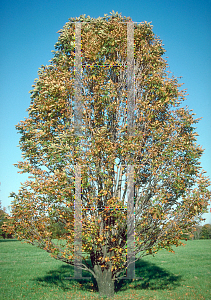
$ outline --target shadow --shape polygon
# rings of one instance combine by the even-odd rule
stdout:
[[[152,290],[173,289],[180,285],[181,276],[177,276],[170,272],[152,263],[140,260],[136,262],[136,277],[143,277],[143,279],[139,279],[134,281],[132,279],[124,280],[122,279],[115,281],[115,292],[127,290],[130,284],[130,288],[139,289],[148,289]],[[44,277],[39,277],[35,279],[38,282],[43,286],[55,286],[60,287],[63,291],[70,290],[75,286],[79,286],[79,290],[98,292],[98,288],[97,283],[95,279],[92,274],[86,271],[82,270],[82,277],[91,277],[91,279],[65,279],[65,277],[69,277],[74,276],[74,267],[67,265],[63,265],[58,269],[49,271]]]
[[[68,279],[73,276],[74,276],[74,267],[69,265],[62,265],[59,269],[53,270],[48,271],[46,275],[42,277],[39,277],[35,279],[34,280],[38,282],[43,286],[55,286],[59,287],[64,291],[71,290],[74,286],[78,286],[80,290],[96,292],[98,292],[97,283],[95,279],[92,274],[86,271],[82,270],[82,276],[85,277],[91,277],[91,279],[77,279],[79,280],[72,279]],[[64,278],[69,277],[66,279]]]
[[[136,261],[136,277],[141,277],[144,279],[130,280],[126,280],[120,279],[120,280],[116,282],[116,292],[120,290],[123,291],[127,289],[129,284],[133,286],[136,289],[145,289],[156,290],[169,289],[173,289],[180,285],[181,277],[181,276],[174,275],[174,274],[152,263],[141,260],[140,261]]]
[[[0,242],[14,242],[18,241],[18,239],[0,239]]]

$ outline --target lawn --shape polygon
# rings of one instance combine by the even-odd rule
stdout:
[[[136,281],[126,280],[121,280],[116,287],[116,293],[113,300],[120,299],[177,299],[188,299],[195,300],[204,299],[211,300],[211,240],[191,240],[186,242],[186,246],[175,248],[175,254],[162,250],[154,257],[147,257],[136,263],[136,276],[141,276],[145,279]],[[34,300],[43,299],[50,300],[59,299],[99,299],[95,281],[93,280],[67,280],[63,277],[69,277],[73,272],[73,267],[51,258],[49,254],[42,250],[28,244],[22,243],[16,240],[0,240],[0,299],[4,300],[30,299]],[[90,276],[88,272],[83,272],[83,276]]]

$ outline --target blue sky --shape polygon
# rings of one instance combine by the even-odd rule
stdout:
[[[1,65],[0,80],[0,162],[0,199],[7,208],[13,198],[7,198],[12,191],[17,193],[21,182],[26,181],[26,176],[17,173],[18,169],[12,165],[21,159],[21,150],[17,147],[20,137],[14,126],[27,115],[26,109],[30,106],[30,96],[29,91],[37,75],[38,68],[42,65],[47,65],[52,57],[52,51],[59,36],[58,32],[71,17],[78,17],[82,14],[95,18],[109,14],[113,10],[122,14],[122,16],[131,17],[134,22],[152,22],[154,33],[162,39],[166,52],[164,57],[166,57],[172,73],[177,77],[182,76],[179,82],[184,83],[183,87],[189,95],[183,105],[188,105],[196,114],[195,118],[204,117],[197,126],[198,142],[205,150],[201,162],[202,167],[211,179],[211,141],[210,137],[211,127],[211,56],[210,52],[211,46],[211,0],[179,0],[175,1],[169,0],[160,1],[156,0],[130,1],[126,0],[116,1],[96,1],[92,0],[88,1],[80,0],[75,1],[59,0],[38,0],[34,1],[14,0],[0,1],[1,16],[0,23],[0,35],[1,39],[0,56]],[[207,223],[211,223],[211,213],[204,215]]]

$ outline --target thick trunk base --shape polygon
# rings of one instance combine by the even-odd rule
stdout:
[[[100,266],[95,266],[94,269],[95,273],[97,277],[96,280],[98,285],[99,295],[101,297],[105,296],[110,297],[110,298],[114,296],[114,282],[112,279],[112,275],[111,270],[104,269],[102,273],[102,271]]]

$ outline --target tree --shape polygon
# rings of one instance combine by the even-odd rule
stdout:
[[[7,222],[8,213],[7,215],[6,211],[6,207],[3,207],[2,209],[1,199],[0,201],[0,237],[3,237],[4,239],[7,238],[13,238],[11,234],[8,234],[3,230],[4,226],[3,224],[6,222]]]
[[[4,221],[6,212],[5,213],[6,208],[4,208],[6,207],[2,208],[1,199],[0,201],[0,236],[4,237],[5,239],[5,231],[4,233],[2,229],[3,221]]]
[[[192,235],[193,233],[193,239],[197,240],[200,239],[202,228],[202,226],[198,225],[196,225],[193,229]]]
[[[177,78],[168,76],[167,63],[162,57],[165,52],[160,39],[155,36],[149,23],[134,24],[135,111],[133,123],[127,122],[130,107],[127,98],[131,86],[127,85],[127,31],[127,23],[132,19],[113,13],[97,19],[83,16],[70,19],[61,31],[50,65],[41,67],[31,93],[31,103],[28,111],[29,117],[19,123],[16,127],[21,134],[20,147],[23,153],[23,161],[17,163],[20,173],[28,172],[32,175],[21,188],[18,194],[11,194],[14,198],[10,223],[7,227],[7,231],[16,232],[20,239],[37,246],[50,253],[52,257],[74,266],[74,205],[76,173],[77,166],[81,166],[82,236],[82,251],[86,253],[81,269],[89,271],[95,278],[101,295],[114,296],[114,281],[124,276],[126,269],[134,262],[127,257],[127,235],[132,232],[133,224],[128,229],[127,212],[120,210],[127,205],[129,182],[127,178],[128,166],[134,166],[135,247],[134,254],[140,253],[139,259],[147,255],[151,255],[164,248],[172,252],[172,245],[182,245],[180,238],[183,230],[190,231],[201,220],[201,216],[206,210],[211,194],[208,189],[210,183],[199,163],[203,150],[196,142],[195,124],[199,121],[187,107],[179,107],[185,99],[185,91],[181,91]],[[76,115],[78,104],[75,83],[74,63],[77,56],[75,29],[75,21],[81,22],[81,34],[83,75],[81,79],[82,83],[81,116]],[[52,221],[55,216],[64,227],[58,239],[65,241],[60,245],[52,240]],[[134,134],[130,133],[130,128],[134,128]]]
[[[211,239],[211,224],[206,224],[202,226],[201,235],[200,234],[200,239]]]

